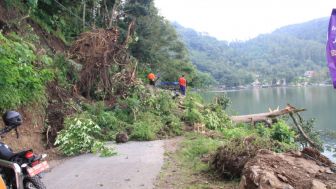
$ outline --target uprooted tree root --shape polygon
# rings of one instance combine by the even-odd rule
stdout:
[[[277,144],[266,143],[263,141],[258,141],[261,139],[251,136],[251,137],[241,138],[236,138],[229,142],[218,148],[216,152],[213,156],[211,162],[211,166],[219,175],[225,179],[239,178],[241,175],[245,164],[256,155],[259,149],[271,149],[273,145]]]
[[[117,29],[98,29],[88,32],[82,33],[79,38],[73,45],[70,50],[72,58],[83,66],[80,74],[79,85],[80,91],[84,96],[89,97],[97,93],[102,93],[101,95],[105,99],[110,99],[115,94],[124,95],[129,87],[133,86],[135,82],[135,77],[136,61],[133,61],[126,48],[126,44],[118,44],[119,33]]]
[[[61,87],[59,87],[58,83],[55,81],[48,84],[47,89],[49,102],[47,107],[46,110],[46,124],[47,126],[44,131],[45,137],[44,139],[46,142],[47,147],[49,148],[53,147],[57,136],[57,133],[64,128],[64,120],[66,116],[74,114],[77,111],[72,107],[67,105],[70,99],[76,99],[76,97],[72,96],[70,93],[70,91],[66,90]]]
[[[332,166],[333,164],[329,159],[321,154],[317,149],[309,147],[305,147],[307,148],[304,148],[301,152],[304,158],[305,157],[306,159],[310,159],[315,161],[319,164],[326,166]]]

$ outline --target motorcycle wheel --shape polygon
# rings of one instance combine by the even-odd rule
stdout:
[[[46,186],[42,183],[41,179],[37,176],[33,176],[35,177],[29,177],[25,178],[23,183],[24,185],[24,189],[46,189]]]

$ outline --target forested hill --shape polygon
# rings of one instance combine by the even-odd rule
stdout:
[[[287,26],[276,30],[272,33],[275,34],[288,35],[293,36],[300,39],[307,40],[312,40],[324,43],[326,42],[327,34],[327,29],[329,18],[321,18],[319,19],[313,20],[305,23]]]
[[[181,36],[190,52],[192,62],[202,71],[210,73],[219,83],[228,86],[234,86],[252,83],[257,78],[265,83],[269,83],[275,80],[286,79],[287,83],[292,82],[299,82],[306,71],[311,70],[316,72],[314,79],[315,81],[322,81],[327,79],[327,74],[325,56],[325,46],[328,22],[328,18],[323,18],[304,23],[292,25],[280,28],[269,34],[264,34],[250,40],[234,42],[220,41],[213,37],[197,32],[192,29],[186,28],[174,22],[174,25],[177,31]]]

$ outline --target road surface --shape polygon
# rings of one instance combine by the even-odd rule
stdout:
[[[129,142],[125,144],[115,145],[118,155],[106,158],[91,154],[87,154],[75,157],[65,161],[55,167],[49,172],[44,175],[43,180],[48,189],[128,189],[147,189],[154,188],[154,182],[161,169],[163,163],[164,145],[164,141],[152,141],[150,142]]]

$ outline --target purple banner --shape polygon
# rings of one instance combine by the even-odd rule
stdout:
[[[330,71],[330,75],[333,83],[334,88],[336,89],[336,9],[333,9],[332,12],[329,23],[328,32],[328,37],[326,49],[327,58],[328,66]]]

